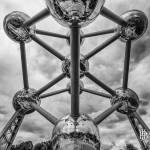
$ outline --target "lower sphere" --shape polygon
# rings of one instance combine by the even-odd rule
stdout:
[[[99,132],[97,127],[94,123],[92,119],[88,116],[84,114],[83,114],[76,120],[75,120],[69,115],[65,117],[62,118],[58,123],[54,129],[52,135],[52,144],[53,150],[93,150],[100,150],[100,139]]]

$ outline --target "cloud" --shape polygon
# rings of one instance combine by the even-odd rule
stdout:
[[[150,38],[148,37],[149,36],[145,37],[142,39],[137,41],[139,42],[134,43],[134,44],[132,48],[132,56],[131,54],[133,61],[134,64],[139,63],[141,63],[139,62],[145,58],[145,57],[149,55],[149,46],[150,48],[149,42]]]
[[[30,123],[31,122],[27,122],[23,123],[23,124],[21,128],[22,131],[27,132],[31,132],[35,134],[43,133],[44,131],[43,127],[37,126],[38,124],[34,122]]]
[[[7,112],[6,108],[5,108],[1,106],[0,107],[0,114],[5,115],[7,114]]]

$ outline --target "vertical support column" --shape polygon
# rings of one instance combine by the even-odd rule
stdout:
[[[21,126],[22,120],[23,122],[24,115],[20,114],[20,113],[18,110],[12,117],[4,128],[2,132],[0,134],[0,146],[3,147],[3,150],[10,150],[14,140],[16,136],[20,126]]]
[[[23,81],[24,89],[27,90],[29,89],[28,72],[27,69],[27,65],[26,54],[25,43],[24,42],[20,42],[20,51],[21,57],[22,69]]]
[[[124,66],[123,81],[123,88],[125,91],[128,87],[128,83],[129,71],[130,60],[131,50],[131,40],[128,40],[126,43],[125,60],[124,58]]]
[[[71,116],[75,119],[77,119],[79,116],[79,104],[80,82],[80,25],[79,27],[78,23],[74,22],[71,26],[71,33],[70,37],[71,45]]]

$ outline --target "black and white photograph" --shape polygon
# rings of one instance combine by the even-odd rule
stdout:
[[[0,0],[0,150],[150,150],[150,24],[150,0]]]

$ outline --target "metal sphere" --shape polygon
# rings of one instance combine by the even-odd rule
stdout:
[[[51,14],[58,22],[64,26],[68,26],[72,25],[73,22],[76,21],[79,23],[77,24],[81,26],[85,26],[87,25],[91,22],[99,15],[100,11],[104,4],[105,0],[45,0],[47,5],[50,10]]]
[[[24,27],[22,26],[24,22],[30,19],[30,17],[24,13],[23,12],[15,11],[7,15],[4,19],[3,25],[5,33],[6,33],[9,38],[16,42],[20,42],[22,41],[27,43],[31,41],[30,34],[35,34],[35,25],[33,25],[30,27]]]
[[[85,40],[84,38],[81,38],[84,34],[82,30],[80,30],[80,45],[82,46]],[[68,45],[70,46],[70,33],[69,31],[67,35],[69,38],[66,40]]]
[[[137,95],[133,90],[129,89],[124,90],[123,88],[118,88],[116,91],[117,96],[114,96],[111,100],[111,104],[113,105],[119,102],[123,102],[122,106],[117,110],[119,112],[125,114],[130,114],[136,111],[139,105],[139,99]]]
[[[33,89],[29,89],[27,90],[21,90],[16,93],[13,99],[13,106],[16,111],[21,110],[21,112],[25,114],[29,114],[35,111],[34,110],[30,105],[30,102],[36,103],[36,104],[40,105],[41,102],[38,96],[37,96],[33,94],[37,91]]]
[[[84,84],[80,79],[80,93],[81,95],[83,91],[81,90],[84,88]],[[69,89],[68,93],[69,92],[70,95],[71,93],[71,83],[70,81],[67,85],[67,89]]]
[[[87,115],[83,114],[76,120],[75,120],[69,115],[65,117],[62,118],[58,123],[54,129],[52,135],[52,144],[53,150],[93,150],[100,150],[100,139],[99,132],[97,127],[94,123],[93,120]]]
[[[125,27],[123,27],[119,25],[118,28],[118,32],[121,34],[120,39],[121,41],[126,42],[128,40],[134,40],[138,39],[146,32],[148,25],[148,19],[147,17],[144,13],[144,12],[137,10],[132,10],[130,11],[129,11],[123,14],[122,17],[127,23],[128,25]]]
[[[81,55],[80,58],[80,78],[84,77],[85,73],[89,70],[89,64],[88,60],[85,60],[83,55]],[[69,79],[71,76],[71,61],[70,56],[64,60],[62,64],[62,71],[63,71]]]

